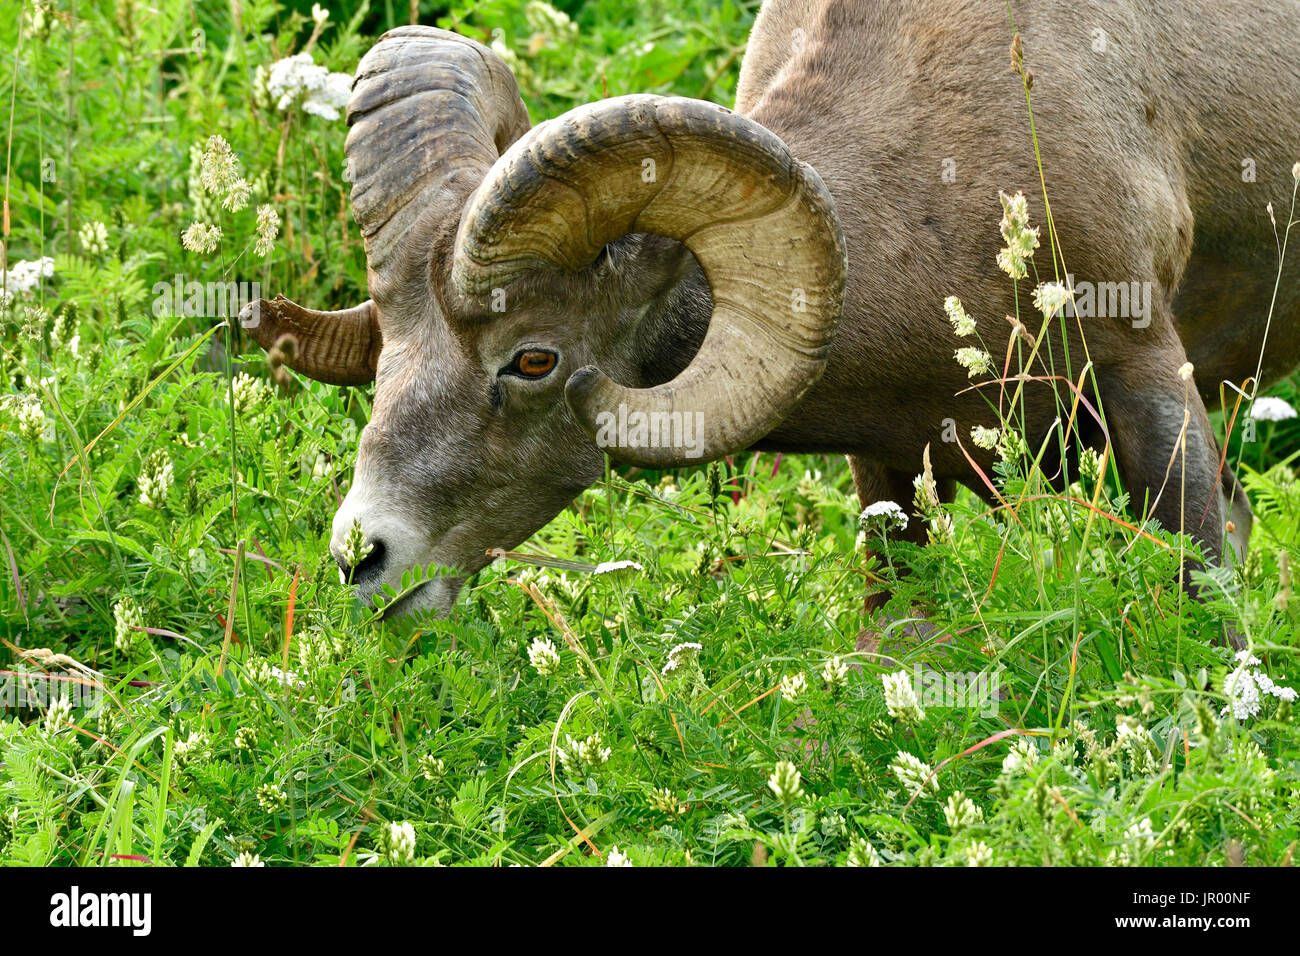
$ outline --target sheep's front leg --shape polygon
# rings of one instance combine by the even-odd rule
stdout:
[[[891,534],[891,538],[921,544],[927,542],[926,522],[914,513],[913,503],[915,474],[888,468],[859,456],[848,456],[861,508],[882,500],[893,501],[909,513],[909,522],[905,530]],[[856,650],[871,653],[879,653],[882,632],[869,623],[856,638]],[[870,619],[889,601],[890,593],[885,590],[872,590],[864,598],[864,610]],[[936,487],[941,502],[951,502],[955,494],[955,482],[950,479],[936,479]],[[919,625],[908,624],[905,630],[906,640],[921,639],[929,636],[933,628],[923,623]]]
[[[1201,398],[1189,372],[1181,345],[1145,352],[1142,363],[1097,372],[1105,414],[1121,476],[1135,514],[1157,518],[1166,530],[1185,533],[1199,544],[1208,563],[1218,566],[1224,562],[1226,549],[1231,546],[1237,559],[1243,558],[1251,521],[1249,505],[1239,483],[1226,465],[1220,473],[1220,451]],[[1197,565],[1190,563],[1184,570],[1184,584],[1194,597],[1197,591],[1188,574]]]

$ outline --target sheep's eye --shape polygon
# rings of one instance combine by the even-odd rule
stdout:
[[[553,352],[542,350],[527,350],[516,355],[510,367],[510,372],[529,378],[540,378],[550,373],[555,367],[557,363],[557,355]]]

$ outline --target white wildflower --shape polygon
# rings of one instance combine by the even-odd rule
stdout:
[[[982,349],[973,347],[965,347],[954,351],[954,360],[968,371],[968,378],[973,378],[978,375],[992,372],[993,368],[992,358],[988,352]]]
[[[891,718],[917,724],[925,719],[925,712],[921,705],[912,682],[911,676],[906,669],[893,673],[881,674],[886,706]]]
[[[953,792],[945,803],[943,811],[945,820],[951,832],[955,834],[960,830],[983,821],[983,810],[959,790]]]
[[[1108,862],[1113,865],[1125,865],[1134,866],[1140,864],[1145,856],[1154,849],[1156,840],[1150,817],[1146,817],[1126,828],[1121,838],[1121,845],[1112,849],[1108,857]]]
[[[1265,396],[1256,399],[1249,412],[1249,417],[1256,421],[1280,421],[1297,417],[1297,410],[1281,398]]]
[[[1223,690],[1229,698],[1229,704],[1218,713],[1225,714],[1231,709],[1232,716],[1242,722],[1260,713],[1260,685],[1255,683],[1255,675],[1246,670],[1234,670],[1223,681]]]
[[[697,659],[703,648],[699,642],[684,642],[676,645],[669,651],[663,671],[665,675],[675,672]]]
[[[541,677],[551,676],[557,673],[560,667],[561,659],[556,646],[550,639],[539,637],[533,640],[527,651],[530,664]]]
[[[355,570],[374,549],[374,545],[368,542],[358,519],[354,518],[350,526],[343,545],[341,557],[348,568]],[[340,567],[340,576],[343,583],[347,583],[350,572],[344,572]]]
[[[140,471],[138,485],[140,503],[150,508],[159,508],[165,500],[172,485],[174,476],[172,462],[164,449],[158,449],[149,455]]]
[[[340,637],[327,635],[313,628],[298,640],[298,661],[302,671],[309,674],[314,673],[345,656],[346,648],[344,641]]]
[[[51,700],[44,714],[44,728],[47,733],[53,734],[72,724],[72,704],[70,698],[59,696]]]
[[[235,413],[247,415],[257,412],[264,404],[268,403],[271,397],[270,387],[261,379],[254,377],[244,372],[240,372],[234,377],[231,387]]]
[[[822,681],[828,690],[835,693],[843,689],[847,684],[848,666],[839,656],[833,656],[825,662],[821,672]]]
[[[909,798],[926,791],[938,794],[938,783],[932,769],[928,764],[906,751],[899,751],[890,765],[890,769],[908,793]]]
[[[610,850],[604,865],[608,867],[630,867],[634,865],[628,856],[619,851],[618,847],[615,844]]]
[[[318,26],[322,26],[329,21],[331,14],[329,10],[323,7],[318,3],[313,3],[311,11],[311,15],[312,19]]]
[[[114,646],[121,653],[128,654],[134,649],[142,634],[143,620],[143,612],[135,600],[128,596],[124,596],[112,607],[115,625]]]
[[[651,809],[671,816],[684,814],[687,809],[672,790],[666,787],[653,789],[650,794],[647,801]]]
[[[1006,428],[1001,431],[997,445],[997,453],[999,458],[1004,461],[1010,461],[1025,455],[1029,453],[1028,445],[1020,434],[1012,428]]]
[[[47,428],[47,419],[42,406],[38,400],[30,397],[18,404],[15,415],[19,434],[25,439],[32,442],[41,441],[45,436]]]
[[[442,779],[446,773],[446,766],[445,761],[430,754],[422,754],[418,762],[420,771],[425,780],[435,782]]]
[[[305,682],[301,681],[295,672],[282,670],[279,666],[273,665],[266,661],[258,659],[250,664],[248,670],[249,676],[252,681],[259,684],[266,684],[274,682],[282,686],[300,688],[305,687]]]
[[[329,72],[325,67],[316,65],[310,53],[301,53],[275,61],[270,67],[267,78],[267,89],[276,102],[276,107],[282,111],[287,111],[304,92],[321,86]]]
[[[971,335],[976,331],[976,323],[966,312],[958,296],[949,296],[945,299],[944,306],[947,317],[957,336],[964,337]]]
[[[50,331],[50,342],[52,349],[59,350],[66,346],[72,353],[72,341],[77,338],[77,322],[75,310],[64,307],[56,317]]]
[[[991,450],[997,447],[1001,434],[1001,430],[997,428],[991,428],[976,425],[971,430],[971,440],[976,446],[987,450]]]
[[[41,279],[52,277],[54,273],[54,260],[50,256],[35,260],[19,260],[5,274],[4,288],[9,298],[16,296],[29,298],[39,285]]]
[[[414,862],[416,838],[413,825],[409,822],[389,822],[382,831],[382,840],[385,858],[391,865],[406,866]]]
[[[1229,701],[1220,713],[1226,714],[1230,711],[1237,720],[1241,721],[1257,716],[1261,708],[1263,695],[1270,695],[1283,701],[1294,702],[1298,696],[1295,689],[1275,684],[1261,669],[1261,661],[1247,650],[1241,650],[1235,658],[1239,665],[1224,678],[1223,690]]]
[[[108,232],[104,223],[100,221],[93,221],[85,224],[78,230],[78,237],[83,248],[89,256],[99,256],[108,250]]]
[[[850,867],[880,867],[883,862],[879,853],[870,842],[859,836],[854,835],[851,839],[846,865]]]
[[[1132,772],[1141,775],[1153,773],[1157,770],[1159,763],[1160,751],[1148,728],[1132,717],[1123,716],[1118,719],[1116,727],[1116,745],[1128,755]]]
[[[989,867],[993,865],[993,854],[991,849],[984,841],[976,841],[966,848],[966,858],[968,866],[977,867]]]
[[[1001,768],[1001,772],[1009,774],[1019,774],[1036,765],[1038,761],[1039,751],[1031,742],[1022,738],[1017,738],[1012,745],[1010,751],[1004,759]]]
[[[1080,475],[1090,480],[1097,480],[1101,474],[1102,456],[1093,448],[1084,448],[1080,453],[1078,465]]]
[[[231,864],[231,867],[265,867],[265,864],[258,855],[246,852],[241,852]]]
[[[201,763],[208,759],[211,753],[211,742],[209,736],[202,731],[191,731],[184,739],[176,741],[173,748],[173,753],[178,763],[184,766]]]
[[[261,110],[267,110],[271,108],[273,99],[269,87],[270,69],[264,64],[257,64],[254,69],[251,85],[251,98],[254,105]]]
[[[1034,304],[1045,317],[1050,318],[1060,312],[1070,298],[1070,292],[1062,283],[1054,281],[1040,284],[1035,290],[1033,296]]]
[[[312,115],[318,116],[328,121],[336,121],[342,116],[341,112],[347,104],[351,92],[353,77],[346,73],[329,73],[320,88],[309,92],[302,104],[303,111]]]
[[[256,801],[261,809],[266,813],[271,814],[282,810],[287,806],[288,798],[281,788],[276,784],[265,784],[258,787],[255,793]]]
[[[793,703],[807,690],[807,680],[804,672],[799,672],[792,675],[787,675],[782,678],[780,686],[781,695],[786,702]]]
[[[1133,718],[1129,717],[1122,717],[1117,721],[1116,730],[1116,741],[1121,747],[1128,748],[1149,746],[1152,741],[1150,731],[1143,725]]]
[[[607,763],[613,750],[605,745],[599,733],[593,733],[584,739],[576,740],[566,733],[566,743],[557,750],[560,762],[566,774],[575,778],[586,777],[599,767]]]
[[[802,796],[801,775],[800,771],[790,761],[779,761],[775,766],[773,771],[768,780],[768,787],[782,804],[790,804]]]
[[[222,236],[222,230],[217,226],[199,222],[194,222],[184,230],[181,236],[182,245],[186,250],[202,254],[208,254],[215,251]]]
[[[42,307],[28,307],[23,309],[23,323],[19,330],[21,338],[39,343],[43,337],[45,325],[48,320],[48,311]],[[46,384],[53,383],[51,378]]]
[[[59,21],[52,0],[34,0],[26,12],[27,25],[29,34],[42,42],[47,41],[53,28]]]
[[[905,530],[909,522],[908,516],[902,507],[893,501],[881,500],[868,505],[859,515],[859,523],[866,530],[874,530],[882,533],[892,530]]]
[[[577,38],[578,28],[564,11],[560,10],[543,0],[533,0],[525,6],[525,18],[531,28],[544,36],[553,44],[559,46],[570,44]]]
[[[303,111],[333,121],[341,117],[340,109],[347,104],[353,78],[347,73],[332,73],[323,66],[316,65],[310,53],[303,52],[274,62],[267,75],[266,86],[271,97],[275,99],[277,108],[283,112],[299,105]]]

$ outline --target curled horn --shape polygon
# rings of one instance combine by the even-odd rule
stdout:
[[[358,384],[374,380],[382,341],[377,317],[421,309],[429,296],[431,246],[435,229],[449,220],[454,228],[469,196],[502,152],[529,128],[528,117],[511,72],[498,57],[482,45],[446,30],[410,25],[387,32],[360,62],[348,106],[349,132],[345,146],[353,212],[365,242],[371,301],[341,312],[316,312],[283,298],[255,303],[240,318],[260,344],[270,351],[286,333],[296,338],[296,346],[281,361],[303,374],[332,384]]]
[[[466,201],[501,153],[530,127],[527,114],[510,69],[488,48],[454,33],[421,25],[390,30],[361,60],[348,106],[349,132],[346,143],[353,213],[365,240],[372,293],[386,310],[386,296],[413,282],[421,290],[428,281],[431,232],[447,217],[458,221]]]
[[[263,348],[270,352],[288,336],[295,342],[291,349],[277,349],[284,363],[297,372],[319,381],[336,385],[359,385],[374,381],[382,342],[374,303],[369,300],[354,308],[338,311],[318,311],[305,308],[280,295],[272,300],[260,300],[245,307],[239,317],[241,324]]]
[[[750,119],[713,104],[691,99],[638,95],[610,99],[579,108],[536,127],[501,156],[471,200],[461,222],[452,265],[452,283],[465,296],[483,296],[536,269],[578,270],[593,261],[606,244],[632,232],[655,233],[682,241],[698,259],[712,289],[713,313],[705,338],[694,360],[674,380],[642,390],[619,385],[592,365],[576,371],[566,384],[566,400],[585,429],[612,455],[645,467],[665,467],[714,458],[748,447],[783,420],[822,373],[841,311],[846,268],[845,245],[832,198],[814,169],[796,160],[780,138]],[[641,412],[651,423],[685,420],[699,428],[698,442],[622,444],[603,425],[621,412]]]

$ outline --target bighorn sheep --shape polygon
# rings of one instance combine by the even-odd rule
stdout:
[[[288,364],[325,383],[376,383],[372,418],[361,437],[354,482],[334,520],[335,555],[356,520],[374,549],[351,574],[367,600],[413,565],[437,563],[469,574],[534,533],[603,473],[603,454],[653,467],[698,463],[747,448],[848,455],[861,501],[909,500],[927,443],[942,496],[962,481],[983,492],[963,451],[940,438],[947,418],[961,435],[991,419],[988,404],[955,361],[943,300],[957,292],[971,314],[999,328],[1015,307],[1011,285],[994,267],[998,191],[1025,191],[1035,223],[1046,221],[1021,81],[1009,71],[1010,27],[1004,3],[949,0],[768,0],[754,25],[733,111],[690,99],[635,95],[595,102],[531,129],[512,74],[488,48],[449,32],[414,26],[388,32],[361,61],[348,109],[352,206],[367,246],[370,302],[338,313],[313,312],[283,299],[262,303],[253,335],[267,349],[288,332],[298,340]],[[1169,528],[1185,527],[1218,562],[1230,522],[1244,541],[1249,505],[1220,458],[1205,408],[1225,379],[1241,384],[1256,372],[1276,271],[1276,246],[1264,203],[1288,198],[1300,139],[1300,4],[1271,0],[1242,6],[1214,0],[1131,0],[1127,2],[1011,3],[1032,73],[1035,123],[1064,261],[1078,282],[1133,283],[1150,292],[1146,316],[1057,322],[1073,356],[1092,360],[1121,474],[1135,504],[1158,500],[1153,513]],[[1286,373],[1300,355],[1300,270],[1291,264],[1282,277],[1263,363],[1265,381]],[[1025,384],[1025,436],[1036,449],[1059,415],[1050,381]],[[407,608],[451,606],[461,579],[441,576],[407,599]],[[1186,449],[1167,474],[1186,405],[1180,367],[1195,364]],[[657,416],[650,431],[607,427],[639,412]],[[1020,282],[1022,316],[1034,315],[1029,282]],[[986,472],[993,454],[966,446]]]

